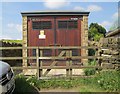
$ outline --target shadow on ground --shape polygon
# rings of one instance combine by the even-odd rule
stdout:
[[[40,94],[38,90],[33,86],[28,83],[24,78],[19,78],[15,79],[15,89],[13,93],[14,94]]]

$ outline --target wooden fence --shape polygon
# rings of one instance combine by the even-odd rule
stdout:
[[[102,49],[102,48],[94,46],[92,47],[84,47],[86,46],[78,47],[69,46],[67,47],[0,47],[0,50],[5,50],[20,49],[24,50],[35,49],[36,51],[36,56],[20,57],[0,57],[0,60],[14,60],[18,59],[21,60],[25,59],[26,60],[35,59],[36,61],[36,66],[28,66],[18,67],[14,67],[12,68],[16,70],[21,69],[23,70],[28,69],[36,69],[37,71],[37,77],[39,78],[43,76],[45,76],[49,73],[51,69],[66,69],[66,76],[71,76],[69,77],[73,76],[72,73],[72,69],[76,69],[89,68],[102,68],[99,66],[83,66],[85,65],[81,66],[73,66],[73,60],[80,59],[93,59],[100,58],[102,57],[97,55],[95,56],[81,56],[83,55],[77,56],[73,56],[72,54],[72,50],[89,49]],[[46,49],[57,50],[62,50],[60,54],[57,56],[43,56],[43,50],[48,50]],[[65,60],[66,62],[66,66],[55,66],[55,64],[56,64],[58,60]],[[53,62],[49,65],[51,66],[43,66],[43,60],[53,60]],[[43,74],[43,69],[47,69],[46,70]],[[64,55],[62,54],[67,53]]]

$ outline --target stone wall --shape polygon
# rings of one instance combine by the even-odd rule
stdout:
[[[81,23],[81,46],[88,46],[88,16],[83,16],[83,21]],[[88,50],[86,49],[81,49],[81,56],[88,56]],[[88,59],[82,59],[81,62],[86,63],[88,62]]]
[[[100,49],[98,55],[103,57],[101,58],[102,59],[98,62],[102,64],[100,65],[104,68],[120,68],[120,38],[116,38],[118,37],[114,38],[116,37],[111,37],[107,38],[102,38],[99,43],[99,46],[103,49]]]
[[[23,47],[27,47],[27,29],[28,31],[27,26],[27,18],[28,17],[24,16],[22,18],[22,25],[23,39]],[[23,57],[27,57],[27,49],[23,49]],[[23,59],[23,67],[27,66],[27,60],[25,59]]]
[[[20,49],[9,49],[7,50],[0,50],[0,56],[3,57],[22,57],[22,50]],[[23,46],[19,43],[6,42],[0,41],[0,45],[1,43],[0,47],[20,47]],[[14,60],[1,60],[5,62],[6,62],[12,66],[21,66],[22,64],[22,60],[16,59]]]

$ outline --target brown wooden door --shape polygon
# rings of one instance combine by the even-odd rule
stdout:
[[[41,46],[39,47],[44,46],[42,47],[47,46],[57,46],[55,45],[60,46],[80,46],[81,44],[81,39],[80,35],[81,31],[81,21],[80,19],[73,21],[75,20],[71,20],[71,18],[79,18],[75,16],[44,16],[42,17],[30,17],[28,21],[28,46]],[[46,38],[44,39],[40,39],[39,36],[40,34],[40,29],[35,29],[33,27],[33,22],[39,22],[42,21],[50,21],[51,23],[51,28],[47,29],[42,29],[41,30],[45,30],[44,31]],[[45,55],[49,55],[53,54],[54,55],[58,55],[59,53],[55,50],[50,51],[46,50],[45,52],[44,50]],[[67,21],[67,26],[63,24],[60,24],[63,26],[59,26],[59,22],[64,22],[66,23]],[[30,51],[31,54],[36,53],[31,51]],[[77,26],[74,28],[72,28],[72,26]],[[77,25],[74,25],[75,24]]]
[[[59,44],[65,46],[80,46],[81,44],[81,40],[80,42],[81,38],[80,40],[81,36],[80,38],[81,34],[80,36],[81,30],[81,25],[80,27],[81,23],[81,20],[69,20],[71,19],[71,15],[70,17],[68,16],[64,17],[60,18],[62,17],[57,17],[56,20],[56,29],[57,27],[56,32],[57,32],[56,36],[57,36],[56,40],[56,44]],[[66,25],[67,22],[67,26],[62,26],[62,25]],[[61,27],[60,25],[61,24]]]
[[[54,24],[53,26],[54,22],[54,18],[49,16],[45,16],[43,17],[30,17],[28,21],[28,46],[42,47],[49,46],[52,44],[54,44],[54,30],[53,32]],[[44,54],[42,55],[46,56],[50,56],[52,53],[52,51],[50,50],[44,50],[43,52]],[[45,39],[44,37],[44,39],[40,38],[39,39],[40,31],[40,30],[44,30]],[[29,50],[28,52],[30,53],[28,55],[30,56],[35,55],[35,50]],[[51,24],[51,28],[47,28],[47,27],[45,29],[45,26],[47,26],[44,22],[50,22]],[[42,22],[43,24],[43,29],[40,29],[40,27],[38,28],[36,28],[38,25],[36,24],[41,24],[39,23]],[[35,22],[36,26],[34,29],[33,27],[33,22]],[[37,23],[36,22],[39,22]]]
[[[54,29],[53,21],[54,21],[53,17],[46,16],[44,17],[32,17],[31,19],[28,23],[28,45],[31,46],[49,46],[49,45],[54,43],[54,36],[53,27]],[[48,28],[46,27],[47,28],[43,27],[43,29],[42,28],[40,29],[41,28],[37,29],[33,29],[33,22],[50,22],[51,24],[51,28],[46,29]],[[39,30],[44,30],[44,33],[46,37],[47,38],[43,39],[39,38],[40,32],[41,31]],[[43,23],[43,26],[47,25],[45,24],[47,23]],[[33,18],[37,20],[34,21],[33,19],[32,21]]]
[[[62,17],[57,17],[56,20],[56,29],[57,27],[56,32],[57,32],[56,36],[57,36],[56,40],[56,44],[63,46],[80,46],[81,44],[81,20],[80,19],[76,20],[72,20],[70,19],[75,17],[72,16],[67,16],[65,17],[64,17],[60,18]],[[80,54],[80,50],[74,50],[73,53],[73,55],[77,55]]]

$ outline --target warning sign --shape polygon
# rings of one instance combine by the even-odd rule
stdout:
[[[46,37],[45,33],[44,35],[44,30],[40,30],[39,40],[40,39],[45,39]]]

